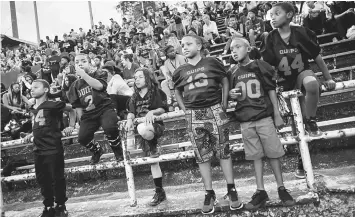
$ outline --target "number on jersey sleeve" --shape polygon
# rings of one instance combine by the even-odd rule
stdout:
[[[291,66],[289,66],[288,59],[286,56],[283,57],[280,62],[278,67],[279,71],[285,72],[284,73],[284,75],[287,76],[291,75],[291,69],[297,69],[299,73],[300,72],[304,70],[304,63],[303,63],[301,54],[297,54],[292,63]]]

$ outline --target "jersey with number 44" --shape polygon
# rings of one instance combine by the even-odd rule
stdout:
[[[276,82],[273,78],[275,74],[273,68],[269,64],[264,61],[260,60],[254,60],[254,61],[245,66],[236,66],[232,68],[229,72],[230,89],[238,89],[241,95],[236,98],[237,104],[235,109],[235,113],[237,121],[243,122],[252,121],[256,121],[273,115],[273,106],[270,99],[268,91],[275,90],[276,86]]]
[[[295,84],[297,77],[301,72],[310,68],[309,63],[309,59],[315,59],[319,55],[320,51],[320,47],[317,42],[317,38],[315,33],[307,28],[302,27],[298,26],[290,26],[291,32],[288,44],[282,39],[277,28],[270,32],[266,39],[266,43],[265,47],[261,51],[263,60],[276,67],[279,76],[284,78],[288,82]]]
[[[48,100],[39,105],[36,109],[32,108],[31,110],[32,116],[32,128],[34,139],[34,150],[36,154],[45,155],[54,154],[58,152],[63,150],[61,139],[62,135],[61,130],[62,128],[63,110],[65,107],[65,102],[59,101],[54,101]]]
[[[98,70],[89,75],[99,81],[103,86],[103,90],[97,90],[93,88],[83,79],[79,79],[74,82],[71,86],[69,90],[68,97],[69,102],[73,105],[73,107],[79,108],[83,108],[84,112],[83,111],[83,116],[89,116],[93,118],[93,115],[100,115],[100,111],[109,106],[112,105],[110,97],[106,91],[107,85],[107,72],[103,72]]]
[[[221,80],[227,75],[222,62],[215,58],[211,57],[207,57],[202,59],[194,66],[190,64],[186,64],[182,65],[176,69],[173,75],[173,81],[176,88],[183,92],[183,98],[184,104],[187,109],[197,109],[206,108],[217,104],[221,102],[222,98]]]

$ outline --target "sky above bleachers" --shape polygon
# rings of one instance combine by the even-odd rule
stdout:
[[[72,28],[78,33],[80,26],[87,32],[91,25],[90,20],[88,2],[86,1],[37,1],[37,8],[39,20],[40,32],[41,39],[45,40],[45,36],[49,36],[52,40],[56,34],[61,40],[63,33],[69,33]],[[22,39],[33,42],[37,42],[37,38],[33,1],[16,1],[17,22],[18,24],[19,38]],[[116,1],[92,1],[92,6],[94,21],[95,25],[100,21],[102,21],[104,25],[109,25],[111,17],[117,20],[121,17],[116,10],[115,7],[117,3]],[[1,1],[1,33],[12,36],[11,18],[10,11],[10,5],[9,1]]]

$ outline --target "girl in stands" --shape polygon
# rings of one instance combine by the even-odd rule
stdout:
[[[142,148],[146,156],[150,153],[150,157],[155,158],[160,156],[157,147],[158,142],[157,139],[162,136],[164,129],[163,121],[155,121],[155,116],[158,116],[168,111],[167,98],[164,92],[158,88],[158,83],[153,73],[146,68],[138,68],[134,75],[134,92],[128,104],[128,109],[129,113],[127,117],[127,131],[131,131],[135,128],[133,122],[134,118],[145,117],[146,119],[145,123],[141,123],[137,126],[137,130],[142,139],[141,142]],[[156,188],[156,193],[150,203],[151,206],[156,206],[166,199],[165,191],[162,187],[162,172],[159,163],[151,164],[151,170]]]
[[[227,187],[231,210],[241,209],[244,205],[238,199],[237,192],[235,188],[233,172],[228,141],[230,119],[224,112],[228,104],[228,98],[229,84],[226,72],[223,65],[218,59],[211,57],[202,58],[201,53],[203,42],[199,36],[193,35],[185,35],[182,40],[183,51],[184,55],[187,59],[187,64],[182,65],[176,69],[173,75],[173,81],[175,85],[175,96],[180,108],[185,111],[189,130],[190,138],[194,148],[196,158],[203,180],[206,192],[202,212],[204,214],[209,214],[214,212],[216,199],[216,195],[212,188],[211,159],[215,156],[220,159],[220,163],[227,182]]]

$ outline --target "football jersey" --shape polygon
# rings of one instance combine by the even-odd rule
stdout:
[[[63,110],[65,107],[65,102],[59,101],[54,101],[48,100],[39,105],[36,109],[31,108],[32,118],[32,128],[34,140],[34,150],[36,154],[43,155],[47,155],[54,154],[59,152],[63,152],[63,148],[61,140],[62,135],[61,131],[62,127],[63,115]]]
[[[282,39],[277,28],[270,32],[266,39],[266,43],[265,47],[261,51],[263,60],[276,67],[279,76],[284,78],[286,82],[291,84],[293,87],[296,82],[297,77],[301,72],[305,70],[310,69],[309,59],[315,59],[319,55],[320,51],[320,47],[317,42],[317,38],[314,32],[306,28],[298,26],[290,26],[291,32],[288,44]]]
[[[83,114],[82,119],[88,117],[94,118],[96,114],[97,115],[101,115],[101,112],[106,108],[110,106],[112,107],[111,99],[106,90],[107,86],[107,72],[102,71],[98,70],[89,75],[101,82],[103,86],[103,90],[97,90],[91,87],[85,80],[80,78],[73,83],[70,87],[68,94],[68,99],[71,104],[75,107],[83,108]]]
[[[235,113],[237,121],[243,122],[252,121],[256,121],[269,116],[273,115],[273,106],[269,97],[268,91],[275,90],[276,86],[275,80],[273,80],[274,70],[269,64],[264,61],[260,60],[254,60],[254,61],[245,66],[236,66],[232,68],[229,72],[230,89],[239,89],[242,94],[236,99],[237,103],[235,109]]]
[[[207,57],[202,59],[194,66],[187,63],[178,67],[175,71],[173,75],[173,80],[175,87],[183,92],[183,101],[186,108],[191,109],[195,109],[206,108],[217,104],[221,102],[222,98],[221,80],[227,75],[222,62],[215,58],[211,57]]]

